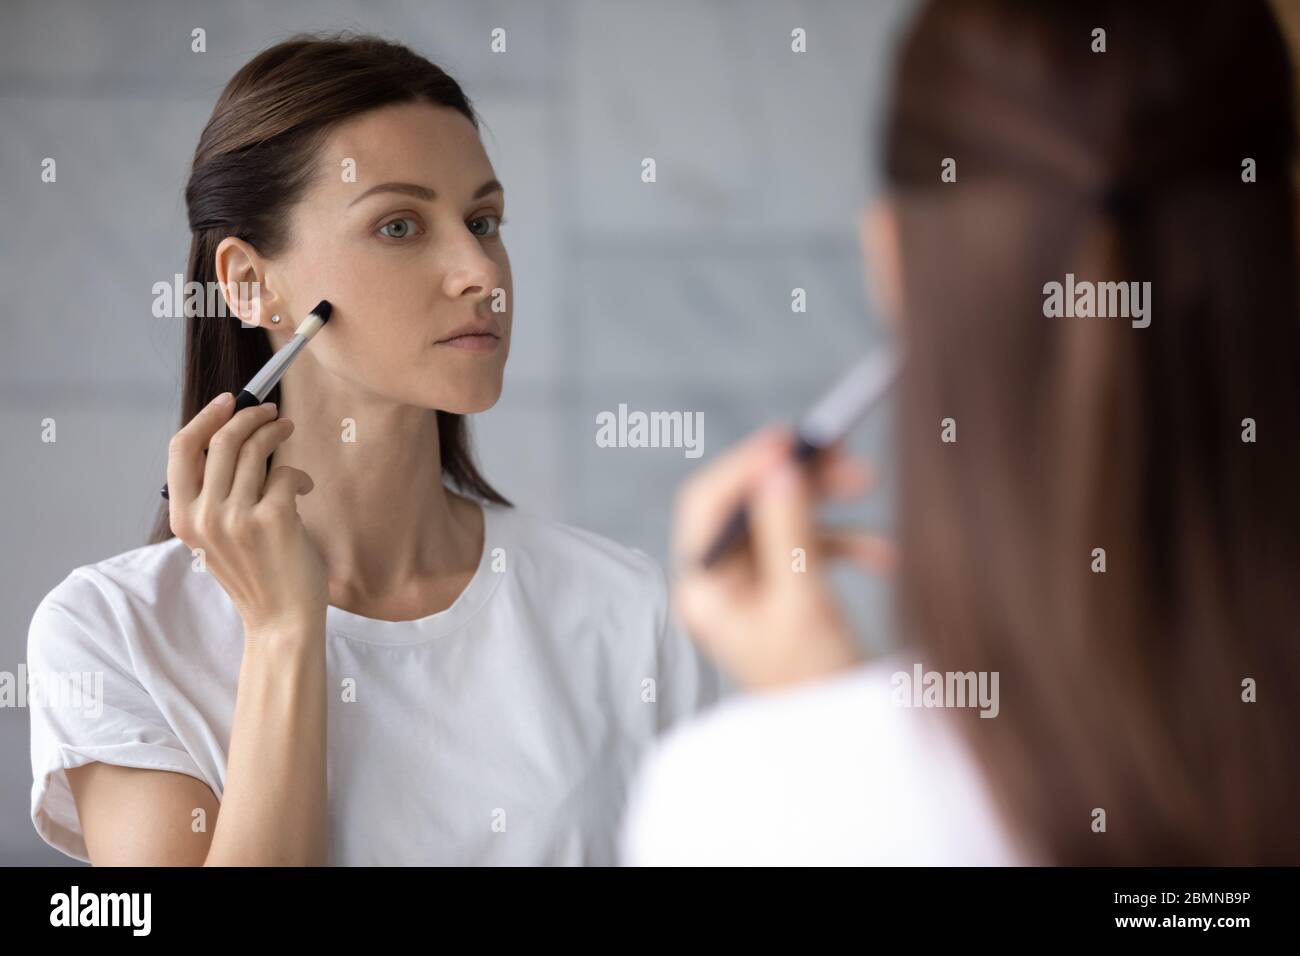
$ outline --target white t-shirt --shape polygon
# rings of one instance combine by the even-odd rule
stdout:
[[[698,719],[678,727],[656,744],[635,781],[621,838],[621,860],[632,865],[1012,865],[1018,862],[978,771],[943,711],[895,705],[890,675],[911,667],[886,658],[821,682],[753,696],[733,697]]]
[[[717,676],[671,622],[664,573],[649,556],[581,530],[502,506],[484,505],[485,544],[477,573],[450,608],[414,621],[380,621],[328,606],[325,640],[328,683],[327,768],[331,863],[336,865],[479,864],[606,864],[616,862],[618,820],[636,764],[659,731],[717,697]],[[75,569],[41,601],[30,626],[28,653],[33,773],[31,813],[36,830],[52,846],[82,861],[88,856],[65,769],[94,761],[190,774],[223,795],[243,640],[242,621],[216,578],[193,568],[194,559],[184,543],[173,539]]]

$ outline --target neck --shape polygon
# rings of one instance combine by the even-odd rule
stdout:
[[[450,604],[477,566],[482,546],[481,513],[475,504],[443,487],[436,411],[400,404],[346,387],[313,388],[291,378],[295,367],[282,379],[280,416],[293,419],[295,430],[273,455],[272,466],[287,465],[305,470],[314,480],[314,490],[298,500],[298,511],[308,532],[320,550],[326,566],[332,604],[349,609],[381,608],[370,616],[406,618],[428,614]]]

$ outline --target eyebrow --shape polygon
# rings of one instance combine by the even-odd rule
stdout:
[[[436,199],[436,194],[434,190],[428,187],[413,183],[399,182],[389,182],[376,185],[367,190],[349,203],[349,208],[374,193],[389,192],[408,195],[430,202]],[[498,180],[492,179],[479,186],[470,199],[477,200],[494,192],[504,192],[504,187]]]

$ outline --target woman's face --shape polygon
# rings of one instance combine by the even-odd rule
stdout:
[[[382,107],[353,118],[334,128],[320,157],[321,171],[291,212],[288,242],[281,254],[265,262],[264,287],[275,292],[278,312],[293,309],[288,321],[272,328],[284,339],[318,301],[327,298],[334,306],[333,318],[303,356],[361,389],[400,403],[458,413],[480,412],[494,404],[500,395],[511,330],[512,287],[509,260],[499,229],[505,198],[473,124],[456,110],[417,102]]]

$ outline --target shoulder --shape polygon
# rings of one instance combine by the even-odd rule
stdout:
[[[734,697],[667,735],[643,765],[629,810],[623,850],[630,863],[771,864],[896,864],[950,862],[962,852],[945,841],[952,822],[943,815],[951,802],[974,794],[959,752],[934,716],[894,706],[892,677],[898,664],[888,657],[824,681],[775,692]]]
[[[157,591],[162,576],[181,573],[189,570],[192,554],[184,543],[173,537],[162,542],[143,546],[73,568],[65,578],[49,592],[46,599],[56,599],[66,592],[84,591],[88,586],[109,590],[114,589],[148,595]]]
[[[658,561],[640,549],[622,545],[594,532],[526,511],[489,505],[490,523],[486,548],[503,547],[509,599],[529,615],[532,639],[548,639],[561,648],[566,668],[578,674],[588,669],[572,667],[580,654],[600,662],[610,686],[626,687],[621,712],[638,735],[653,735],[715,701],[719,694],[718,675],[672,619],[667,576]]]
[[[678,780],[699,780],[700,797],[731,800],[727,790],[757,788],[760,793],[771,782],[786,790],[794,773],[802,778],[810,770],[824,782],[828,775],[850,771],[848,758],[880,743],[869,731],[887,722],[888,680],[879,662],[823,681],[763,693],[734,695],[698,719],[666,736],[646,766],[645,783],[650,787],[671,787]]]
[[[525,510],[486,504],[496,518],[496,526],[503,529],[507,562],[513,560],[511,572],[530,584],[580,589],[592,598],[605,596],[617,600],[639,597],[653,604],[663,604],[666,600],[666,577],[658,562],[640,549],[623,545],[594,532]]]
[[[167,541],[134,549],[94,562],[75,567],[42,598],[32,615],[28,640],[29,659],[42,659],[58,652],[60,644],[70,639],[89,640],[104,644],[127,625],[156,614],[176,601],[177,596],[192,588],[201,575],[191,574],[191,553],[182,542],[173,538]]]

